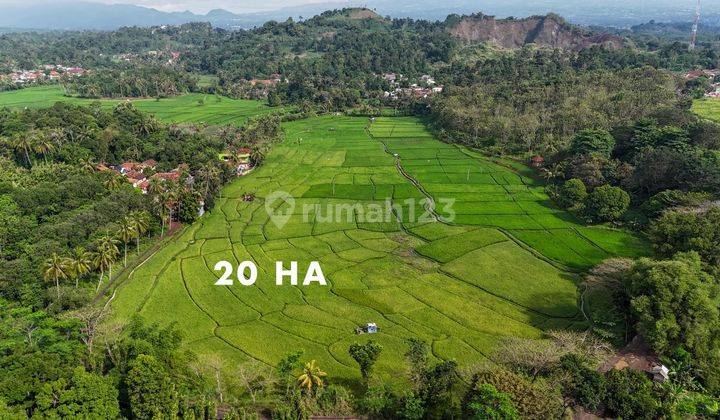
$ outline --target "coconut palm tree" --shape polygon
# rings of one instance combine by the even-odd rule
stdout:
[[[258,148],[256,148],[252,150],[252,151],[249,158],[251,163],[254,165],[252,166],[258,166],[264,161],[265,157],[264,153]]]
[[[168,182],[167,189],[161,196],[161,201],[165,207],[167,212],[168,224],[169,229],[172,229],[173,213],[177,206],[181,193],[181,186],[177,182],[171,181],[173,182]]]
[[[117,235],[123,243],[124,247],[124,251],[123,266],[126,267],[127,265],[127,253],[128,243],[134,239],[136,234],[136,230],[133,221],[130,217],[124,217],[119,223]]]
[[[156,131],[160,125],[156,119],[152,116],[148,116],[141,119],[138,123],[135,129],[138,135],[148,135]]]
[[[136,248],[137,253],[139,256],[140,237],[148,231],[149,227],[149,214],[144,211],[134,211],[129,214],[130,219],[134,230],[135,230]]]
[[[91,271],[93,264],[92,254],[82,247],[76,247],[68,260],[69,272],[70,277],[75,278],[75,287],[78,287],[79,278],[87,274]]]
[[[197,175],[200,181],[200,184],[204,191],[203,199],[207,199],[211,186],[219,184],[220,171],[217,166],[212,163],[208,162],[198,170]]]
[[[166,206],[161,195],[160,200],[156,205],[157,214],[161,221],[161,237],[164,237],[165,224],[167,219],[168,219],[169,215],[168,207]]]
[[[91,157],[87,157],[89,158],[82,159],[78,162],[84,171],[89,172],[93,172],[95,169],[95,163]]]
[[[41,131],[34,131],[32,137],[32,143],[34,151],[39,154],[43,156],[45,163],[47,163],[47,155],[51,153],[55,148],[54,144],[50,138],[45,132]]]
[[[43,272],[43,276],[46,281],[54,281],[56,286],[58,300],[60,297],[60,292],[59,283],[60,279],[67,279],[69,271],[67,260],[56,253],[53,253],[44,263],[42,267]]]
[[[110,174],[104,182],[104,186],[109,190],[119,190],[122,185],[123,180],[120,177],[113,174]]]
[[[327,374],[316,366],[316,361],[314,360],[308,362],[303,369],[303,373],[298,378],[298,383],[300,387],[311,393],[315,393],[316,390],[323,387],[324,385],[323,379]]]
[[[99,269],[101,273],[96,291],[99,290],[105,271],[109,269],[109,280],[112,280],[112,264],[116,261],[119,254],[119,251],[116,245],[117,241],[108,233],[98,241],[98,249],[95,255],[94,262],[95,266]]]
[[[153,196],[155,201],[158,201],[160,194],[165,190],[164,185],[164,181],[159,178],[151,177],[149,181],[148,189],[148,193]]]
[[[17,135],[12,138],[11,143],[12,146],[16,151],[23,152],[26,160],[29,166],[32,166],[32,162],[31,162],[29,154],[29,150],[32,148],[32,144],[31,137],[21,135]]]

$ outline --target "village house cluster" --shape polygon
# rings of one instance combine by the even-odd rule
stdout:
[[[267,87],[270,87],[274,86],[282,81],[281,75],[277,74],[273,74],[269,79],[258,79],[254,78],[246,81],[253,87],[260,85]]]
[[[151,50],[141,54],[137,53],[125,53],[114,55],[113,59],[117,61],[131,62],[136,61],[151,60],[153,61],[157,60],[164,61],[169,65],[176,63],[182,54],[176,51],[169,51]]]
[[[695,80],[701,77],[705,77],[709,79],[711,83],[712,90],[704,95],[707,97],[716,98],[720,98],[720,82],[718,82],[717,77],[720,76],[720,70],[716,69],[707,69],[703,70],[697,70],[686,73],[684,77],[686,81],[690,81]]]
[[[390,73],[386,73],[380,76],[391,85],[391,91],[384,91],[384,97],[395,100],[404,97],[413,97],[417,99],[424,99],[434,94],[442,93],[444,86],[436,83],[434,77],[427,75],[421,76],[418,83],[409,84],[408,87],[400,87],[409,80],[403,74]]]
[[[156,179],[171,181],[179,181],[182,174],[190,172],[188,164],[181,164],[176,168],[169,172],[154,172],[158,164],[153,158],[142,162],[125,162],[118,166],[107,166],[103,164],[98,165],[97,169],[101,171],[115,171],[126,179],[133,187],[141,190],[143,194],[147,194],[149,190],[151,180]],[[188,174],[187,183],[190,186],[194,181],[193,177]]]
[[[85,74],[86,70],[80,67],[68,67],[60,65],[45,65],[38,69],[26,70],[17,70],[12,72],[12,73],[0,76],[0,78],[7,80],[14,84],[20,85],[31,84],[46,81],[51,81],[58,80],[63,77],[75,77]]]

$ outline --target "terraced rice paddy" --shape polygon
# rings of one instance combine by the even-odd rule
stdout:
[[[379,118],[369,126],[368,119],[328,116],[285,124],[286,140],[270,152],[263,167],[225,187],[215,209],[142,265],[120,286],[113,304],[115,317],[122,320],[138,312],[154,323],[177,322],[190,348],[202,355],[218,355],[229,367],[252,358],[273,365],[291,351],[302,349],[335,379],[358,378],[358,369],[346,350],[351,343],[369,339],[355,334],[355,327],[371,322],[378,323],[381,333],[371,336],[385,346],[376,370],[387,378],[403,373],[404,340],[415,336],[431,342],[433,356],[467,365],[487,361],[501,337],[540,337],[543,330],[584,326],[579,307],[578,275],[572,272],[614,255],[634,255],[644,252],[644,243],[622,231],[583,227],[568,214],[553,207],[539,184],[469,151],[436,141],[415,118]],[[298,261],[301,277],[310,261],[319,260],[329,286],[275,286],[274,270],[277,261]],[[213,286],[220,273],[212,271],[216,261],[254,261],[260,269],[255,286]],[[271,209],[289,214],[287,223],[279,227],[269,218],[265,201],[276,191],[286,191],[294,200],[272,200]],[[389,202],[394,205],[390,220],[370,220],[365,210]],[[353,206],[341,219],[329,218],[329,211],[306,212],[317,205],[322,209],[336,205]],[[438,205],[423,221],[416,220],[430,201]],[[257,199],[248,203],[240,198],[247,193],[254,193]],[[445,199],[456,200],[451,208],[444,206]]]
[[[265,113],[275,112],[279,109],[266,106],[263,101],[247,100],[236,100],[224,97],[194,93],[165,99],[158,101],[154,99],[140,99],[131,101],[139,109],[154,114],[164,122],[177,123],[203,123],[220,125],[231,124],[239,125],[245,122],[249,117]],[[21,108],[38,108],[49,107],[58,102],[86,105],[94,100],[64,96],[62,87],[55,85],[30,88],[0,93],[0,107]],[[115,106],[122,100],[101,100],[103,106]]]

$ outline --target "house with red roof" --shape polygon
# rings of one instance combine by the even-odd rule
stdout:
[[[531,157],[530,162],[531,166],[536,168],[541,167],[544,163],[545,161],[543,157],[538,155]]]
[[[139,164],[135,162],[125,162],[120,165],[119,172],[123,175],[127,174],[128,172],[140,170]]]

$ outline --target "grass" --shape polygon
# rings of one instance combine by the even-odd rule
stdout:
[[[202,123],[222,125],[229,124],[241,125],[251,116],[274,112],[279,109],[266,106],[263,101],[249,100],[236,100],[221,96],[193,93],[174,97],[162,99],[158,101],[154,99],[135,99],[131,101],[139,109],[153,114],[164,122],[175,123]],[[0,107],[21,108],[40,108],[49,107],[58,102],[63,102],[81,105],[88,105],[96,100],[64,96],[63,87],[56,85],[50,85],[28,88],[19,90],[0,93]],[[100,100],[101,105],[108,107],[117,105],[122,100]]]
[[[713,98],[707,98],[703,99],[699,99],[694,101],[693,102],[691,110],[698,115],[702,117],[716,122],[720,122],[720,100]]]
[[[465,366],[488,360],[502,336],[540,338],[544,329],[583,324],[578,305],[577,277],[569,269],[584,269],[602,257],[642,253],[643,241],[622,231],[575,226],[571,216],[553,207],[541,190],[527,178],[482,157],[434,140],[417,119],[405,118],[378,118],[368,132],[366,118],[327,116],[285,123],[285,141],[268,153],[264,166],[226,186],[214,209],[159,252],[122,284],[112,305],[118,321],[137,313],[159,323],[176,322],[192,348],[202,356],[217,355],[229,367],[253,358],[272,365],[292,350],[305,349],[305,359],[314,359],[336,380],[358,380],[358,369],[347,353],[348,345],[369,339],[355,334],[355,327],[375,321],[382,332],[371,337],[384,346],[376,371],[388,379],[403,375],[404,339],[417,336],[430,342],[435,358],[452,359]],[[301,280],[310,261],[319,261],[329,286],[275,286],[275,260],[299,262]],[[233,262],[251,260],[258,264],[259,276],[256,286],[215,287],[214,263],[221,259]],[[439,203],[441,198],[456,200],[457,208],[437,208],[445,216],[458,212],[452,225],[431,220],[420,223],[409,218],[409,210],[422,211],[417,205],[404,203],[407,198],[426,198],[427,193]],[[279,189],[293,196],[296,206],[277,202],[278,209],[291,212],[287,225],[275,226],[265,212],[265,198]],[[353,205],[349,218],[327,222],[318,216],[302,220],[305,206]],[[361,210],[387,200],[397,206],[391,221],[361,220]],[[251,192],[257,196],[253,203],[242,202],[240,196]]]

